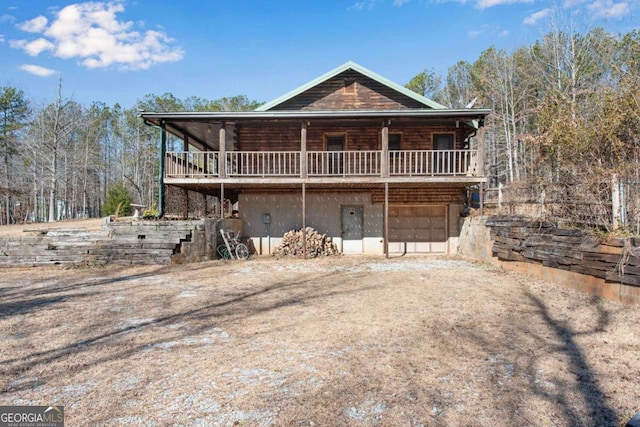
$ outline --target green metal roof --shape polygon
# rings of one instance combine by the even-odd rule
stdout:
[[[267,111],[288,100],[348,70],[353,70],[394,90],[425,105],[425,107],[433,109],[447,109],[446,107],[438,103],[418,94],[371,71],[351,61],[349,61],[344,64],[309,82],[257,108],[255,111],[260,112]]]

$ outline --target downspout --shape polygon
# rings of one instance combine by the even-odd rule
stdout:
[[[469,147],[469,150],[471,147],[471,139],[475,137],[477,134],[478,130],[476,129],[475,128],[471,134],[470,134],[465,138],[467,143]]]
[[[159,150],[159,174],[158,181],[159,185],[158,192],[158,211],[157,218],[162,218],[164,214],[164,183],[163,179],[164,173],[164,160],[166,149],[166,132],[163,119],[161,126],[148,122],[146,119],[143,119],[143,123],[148,126],[160,129],[161,133],[161,138]]]

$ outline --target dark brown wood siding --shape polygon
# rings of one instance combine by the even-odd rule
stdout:
[[[409,186],[400,188],[395,187],[389,190],[389,204],[442,204],[446,205],[452,203],[460,204],[464,203],[465,196],[464,189],[460,187],[434,186],[426,187],[413,187]],[[361,192],[371,194],[372,203],[379,204],[383,204],[385,199],[384,194],[384,189],[376,188],[360,188],[356,187],[342,188],[333,188],[320,189],[316,188],[307,190],[307,195],[327,193],[347,193],[351,194]],[[242,194],[292,194],[300,195],[300,189],[251,188],[251,189],[240,190]]]
[[[426,204],[441,203],[445,204],[454,203],[462,204],[464,201],[464,193],[463,189],[454,187],[427,187],[429,188],[419,187],[414,188],[406,187],[401,188],[393,188],[389,193],[389,203],[392,204],[422,203]],[[371,192],[373,203],[384,203],[384,190],[376,189]]]
[[[369,121],[362,126],[355,123],[345,124],[316,123],[312,122],[307,126],[307,151],[322,151],[326,149],[325,140],[325,135],[345,135],[345,150],[351,151],[366,150],[381,150],[381,125]],[[264,126],[245,125],[237,127],[237,139],[234,149],[238,151],[300,151],[301,130],[299,125],[275,126]],[[440,125],[436,126],[425,124],[413,124],[409,122],[399,122],[395,124],[393,120],[388,132],[401,135],[400,150],[433,150],[433,134],[440,133],[455,133],[455,148],[462,149],[464,144],[464,131],[460,128],[456,129],[455,125],[449,126]]]
[[[367,110],[404,109],[428,108],[423,104],[353,70],[348,70],[272,108],[271,110],[356,110],[363,109]]]
[[[291,125],[289,126],[238,126],[237,129],[236,151],[300,151],[301,131],[300,126]]]

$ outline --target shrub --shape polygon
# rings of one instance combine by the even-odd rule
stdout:
[[[123,182],[117,182],[108,191],[107,199],[102,207],[102,215],[105,216],[113,215],[120,216],[127,216],[131,214],[131,208],[132,198],[130,193]]]
[[[155,206],[153,206],[146,209],[145,210],[142,215],[144,219],[153,219],[158,217],[159,213],[158,208],[157,210]]]

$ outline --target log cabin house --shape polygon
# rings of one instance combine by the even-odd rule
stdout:
[[[161,214],[168,217],[229,216],[232,203],[243,222],[243,234],[259,254],[268,254],[276,248],[285,232],[310,227],[333,238],[339,249],[345,254],[456,253],[462,214],[469,188],[481,188],[486,179],[482,171],[474,138],[489,109],[450,109],[411,91],[353,62],[348,62],[251,112],[142,112],[144,122],[161,128]],[[179,150],[167,150],[167,137],[179,138]]]

